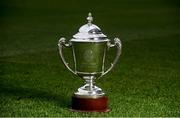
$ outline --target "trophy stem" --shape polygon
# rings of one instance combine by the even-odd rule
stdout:
[[[94,85],[93,85],[95,77],[93,76],[85,76],[84,78],[86,82],[86,83],[87,86],[85,86],[89,88],[87,88],[91,93],[93,90]]]
[[[77,97],[84,98],[98,98],[104,96],[105,94],[102,90],[102,89],[96,86],[95,87],[95,82],[93,81],[97,78],[95,76],[91,75],[87,76],[83,76],[83,78],[85,81],[85,85],[77,89],[79,90],[73,94]]]

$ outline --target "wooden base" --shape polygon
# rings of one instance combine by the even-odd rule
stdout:
[[[80,98],[75,96],[73,97],[72,98],[72,109],[71,109],[72,111],[85,112],[106,112],[110,111],[108,108],[108,98],[105,96],[103,96],[99,98]]]

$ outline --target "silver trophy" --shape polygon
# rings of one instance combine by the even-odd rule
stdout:
[[[60,38],[58,45],[59,49],[59,53],[63,63],[64,63],[65,67],[74,74],[85,80],[85,85],[84,85],[77,90],[74,94],[72,98],[72,108],[73,110],[82,111],[108,111],[107,104],[107,97],[101,88],[97,87],[94,83],[95,83],[94,80],[100,78],[109,72],[114,66],[118,60],[121,53],[121,42],[119,38],[115,38],[113,44],[111,44],[111,40],[107,38],[107,36],[102,33],[100,28],[92,23],[93,19],[93,18],[90,12],[87,17],[88,23],[80,27],[79,31],[77,34],[73,35],[73,38],[68,41],[64,38]],[[105,69],[105,59],[107,50],[112,47],[116,47],[117,51],[116,56],[110,67],[106,70]],[[74,66],[73,70],[66,61],[63,54],[63,47],[67,47],[72,49],[74,62]]]

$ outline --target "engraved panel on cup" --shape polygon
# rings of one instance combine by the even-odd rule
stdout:
[[[77,72],[90,73],[100,73],[104,70],[102,70],[103,64],[103,59],[105,54],[106,46],[106,42],[88,42],[84,43],[80,42],[73,42],[74,56],[75,56],[76,70]]]

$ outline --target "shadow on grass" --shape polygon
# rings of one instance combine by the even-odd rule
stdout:
[[[14,86],[1,83],[0,84],[0,94],[4,96],[9,96],[9,97],[13,96],[16,98],[14,99],[21,100],[26,99],[33,100],[37,100],[51,102],[52,104],[52,102],[56,105],[62,108],[66,108],[70,107],[70,101],[68,101],[68,98],[64,97],[66,96],[52,94],[48,92],[38,90],[30,88],[22,88],[14,87]]]

